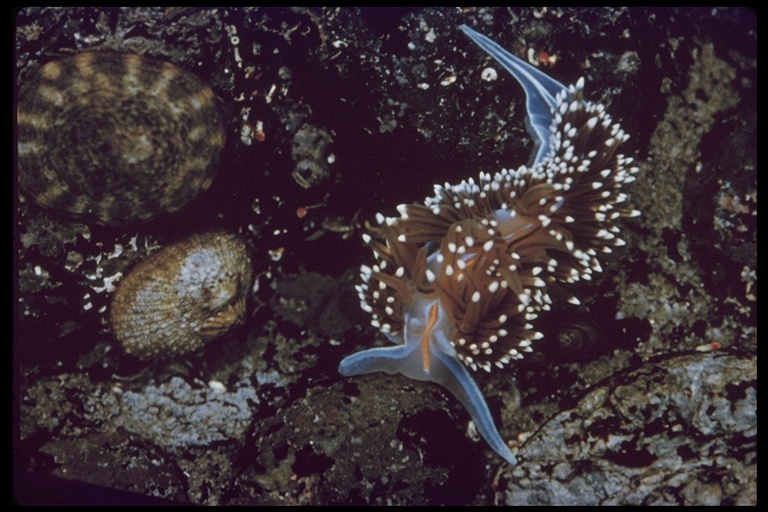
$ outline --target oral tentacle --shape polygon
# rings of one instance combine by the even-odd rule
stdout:
[[[435,350],[434,357],[437,361],[434,380],[449,390],[454,397],[462,404],[469,414],[482,437],[494,451],[504,458],[509,464],[516,465],[517,460],[499,433],[482,393],[467,369],[455,356],[440,350]],[[438,341],[444,345],[449,345],[447,341],[443,338]]]

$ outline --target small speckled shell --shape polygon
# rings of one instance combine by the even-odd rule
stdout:
[[[149,220],[159,214],[179,210],[212,184],[219,155],[225,141],[225,133],[213,91],[196,77],[171,64],[131,54],[105,53],[82,53],[47,63],[31,75],[21,89],[17,108],[19,181],[23,190],[38,205],[68,212],[79,218],[107,225],[122,225]]]
[[[165,358],[194,351],[202,347],[206,342],[222,335],[243,321],[252,277],[251,261],[246,245],[236,236],[219,232],[194,235],[178,243],[165,247],[137,265],[120,284],[114,296],[111,308],[112,330],[127,352],[142,359]]]

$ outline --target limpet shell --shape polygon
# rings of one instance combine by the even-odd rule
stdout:
[[[172,64],[132,54],[86,52],[45,64],[30,76],[21,89],[17,108],[19,183],[29,198],[39,206],[65,211],[84,220],[115,226],[147,221],[160,214],[179,210],[212,184],[219,155],[225,141],[225,131],[214,92],[196,77]]]
[[[209,341],[222,335],[243,322],[252,276],[251,260],[245,243],[236,236],[221,232],[211,232],[193,235],[183,241],[167,246],[140,263],[121,282],[113,298],[110,313],[113,333],[127,352],[141,359],[163,358],[195,351]]]

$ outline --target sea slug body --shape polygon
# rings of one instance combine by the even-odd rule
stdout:
[[[446,388],[464,405],[484,439],[506,461],[515,465],[517,460],[498,432],[483,396],[468,370],[501,368],[532,350],[532,341],[542,338],[531,323],[541,310],[548,310],[551,302],[547,289],[554,283],[590,279],[592,273],[601,270],[596,254],[624,244],[615,219],[640,215],[626,206],[625,184],[632,182],[638,169],[630,166],[632,160],[615,152],[628,137],[600,105],[583,100],[583,79],[568,88],[466,26],[461,30],[513,75],[525,90],[527,112],[536,147],[531,165],[492,174],[482,173],[457,185],[436,185],[434,197],[427,198],[424,204],[399,205],[397,219],[377,215],[379,226],[362,236],[374,253],[376,264],[361,267],[362,282],[357,288],[363,310],[371,314],[373,323],[395,346],[365,350],[344,358],[338,369],[345,376],[375,372],[400,373],[416,380],[437,382]]]
[[[141,359],[159,359],[190,353],[242,323],[245,315],[252,274],[251,261],[247,247],[237,236],[220,232],[195,234],[180,242],[167,246],[138,264],[122,281],[114,295],[110,311],[112,331],[127,352]]]
[[[147,221],[159,215],[180,210],[212,183],[220,153],[225,141],[225,131],[214,92],[195,76],[171,64],[132,54],[88,52],[49,62],[31,74],[20,89],[17,110],[19,183],[28,198],[39,206],[66,212],[75,217],[101,224],[115,226]]]

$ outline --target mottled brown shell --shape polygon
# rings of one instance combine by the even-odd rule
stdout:
[[[200,348],[207,342],[222,335],[243,321],[252,275],[251,261],[246,245],[236,236],[220,232],[213,232],[194,235],[178,243],[166,247],[137,265],[120,284],[114,296],[111,308],[111,321],[114,334],[127,352],[142,359],[165,358],[194,351]]]
[[[47,63],[30,76],[20,91],[17,113],[18,125],[18,161],[20,185],[31,200],[41,206],[65,211],[83,219],[107,225],[122,225],[149,220],[159,214],[179,210],[212,184],[218,158],[225,141],[225,132],[213,91],[196,77],[171,64],[131,54],[107,53],[82,53]]]

